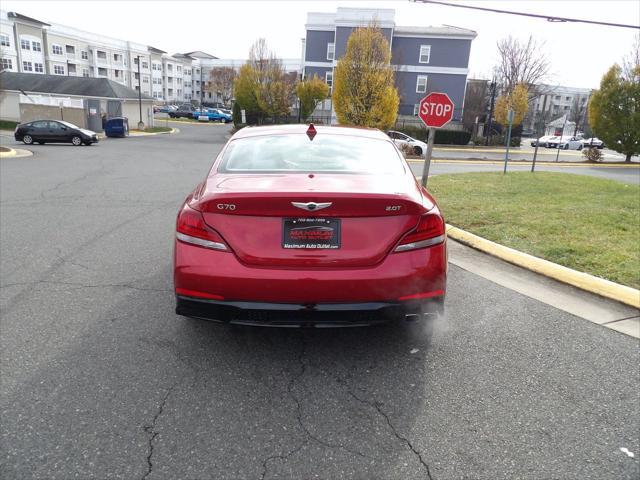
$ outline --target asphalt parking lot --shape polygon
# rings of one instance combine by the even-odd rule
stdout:
[[[439,479],[636,479],[640,474],[640,352],[638,340],[584,320],[451,265],[445,318],[439,320],[430,340],[396,326],[335,330],[299,330],[228,328],[175,316],[172,288],[171,261],[175,216],[184,197],[203,178],[226,138],[230,126],[183,125],[179,134],[140,138],[108,139],[88,148],[59,145],[32,146],[33,157],[0,160],[0,296],[1,478],[82,479]],[[636,453],[632,459],[621,448]]]

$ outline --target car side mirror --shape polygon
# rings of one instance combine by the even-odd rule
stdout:
[[[63,127],[60,128],[65,131],[67,130],[67,128],[63,126]]]

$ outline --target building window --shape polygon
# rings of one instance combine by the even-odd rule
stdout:
[[[59,75],[64,75],[65,73],[64,67],[60,65],[54,65],[54,74]]]
[[[24,61],[23,62],[23,71],[25,72],[29,72],[33,71],[33,69],[32,62]]]
[[[567,100],[565,101],[569,101],[572,99],[570,98],[572,97],[568,96],[564,98]]]
[[[102,76],[106,77],[107,75],[107,69],[105,68],[98,68],[98,76]]]
[[[90,77],[89,70],[85,68],[83,68],[82,71],[82,76],[84,77],[88,77],[86,78]]]
[[[10,39],[8,35],[4,34],[0,34],[0,46],[5,46],[10,47]]]
[[[88,60],[88,52],[86,51],[81,51],[81,59],[86,60]]]
[[[420,45],[419,63],[429,63],[430,61],[430,54],[431,46],[429,45]]]
[[[416,93],[425,93],[427,89],[427,82],[428,76],[418,76],[417,78],[416,89]]]
[[[326,72],[325,75],[325,81],[330,88],[332,88],[333,78],[333,72]]]
[[[106,60],[106,52],[104,51],[97,51],[97,58],[102,60]]]
[[[333,43],[328,43],[327,46],[327,60],[331,60],[330,61],[334,60],[335,52],[335,44]]]
[[[143,69],[148,69],[148,63],[147,61],[143,61],[141,65]]]
[[[142,78],[142,82],[148,84],[149,82],[149,77],[147,76],[143,76]]]
[[[26,50],[30,50],[31,48],[31,42],[28,40],[21,39],[21,49]]]
[[[41,44],[39,41],[32,41],[32,50],[35,51],[40,52],[42,51]]]
[[[418,104],[414,104],[413,115],[416,116],[417,116],[419,111],[420,106],[419,102]]]
[[[52,45],[52,53],[55,55],[63,55],[63,51],[61,46],[59,45]]]
[[[40,73],[44,73],[43,63],[34,63],[34,68],[35,72]]]
[[[11,59],[3,58],[1,59],[0,60],[0,70],[4,71],[5,70],[12,70],[12,61]]]

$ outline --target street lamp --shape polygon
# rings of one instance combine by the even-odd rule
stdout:
[[[142,120],[142,115],[141,92],[141,66],[140,68],[141,59],[140,55],[137,56],[138,76],[138,89],[139,111],[139,116],[138,129],[143,131],[144,127],[144,123]]]

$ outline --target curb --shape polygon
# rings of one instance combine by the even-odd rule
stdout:
[[[9,148],[9,152],[0,152],[0,158],[18,158],[32,156],[33,152],[29,150],[21,149],[14,149],[12,148],[6,147]]]
[[[131,134],[131,131],[129,137],[138,137],[151,136],[169,134],[179,133],[181,131],[177,128],[171,128],[171,130],[166,132],[149,132],[147,133],[143,132]]]
[[[577,271],[493,242],[453,226],[447,224],[447,235],[453,239],[475,249],[482,251],[507,262],[553,279],[573,286],[591,293],[620,302],[640,310],[640,290],[622,285],[582,272]]]

